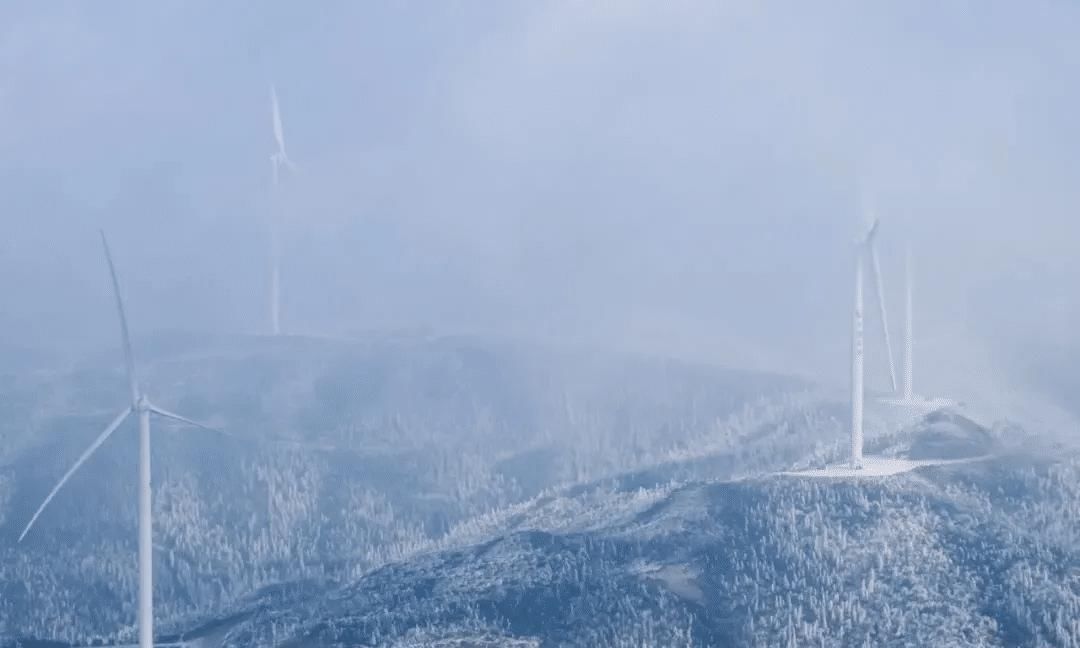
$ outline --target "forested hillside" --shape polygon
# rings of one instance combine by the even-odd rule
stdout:
[[[830,406],[815,404],[801,382],[786,378],[633,357],[578,353],[467,339],[378,339],[356,342],[297,339],[226,341],[214,347],[162,342],[140,350],[149,393],[166,407],[223,428],[225,435],[158,422],[153,432],[156,613],[164,630],[213,614],[263,586],[302,578],[339,584],[439,539],[455,524],[527,499],[546,489],[676,462],[705,476],[725,476],[800,455],[826,430],[839,425]],[[135,426],[119,431],[66,486],[21,545],[14,540],[52,485],[124,403],[126,390],[117,363],[108,355],[61,371],[11,374],[4,378],[0,503],[0,636],[26,636],[71,641],[130,634],[135,614]]]
[[[291,639],[297,645],[494,645],[538,645],[611,646],[794,646],[823,645],[1078,646],[1080,636],[1080,457],[1034,452],[994,438],[995,458],[860,481],[774,476],[727,482],[672,484],[643,489],[620,480],[543,497],[455,530],[449,547],[377,569],[345,587],[288,601],[254,601],[230,632],[229,646],[266,645]],[[936,435],[915,434],[907,447],[934,440]]]

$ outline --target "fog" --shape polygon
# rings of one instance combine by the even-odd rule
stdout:
[[[1079,322],[1075,168],[1079,168],[1080,7],[1065,2],[915,2],[897,3],[665,2],[623,2],[269,3],[25,3],[0,7],[0,336],[6,346],[88,351],[116,345],[115,324],[96,229],[105,228],[114,250],[137,338],[170,330],[246,334],[268,330],[267,222],[271,207],[269,83],[278,87],[289,153],[299,170],[284,180],[283,329],[294,334],[333,335],[392,329],[495,335],[618,348],[846,380],[854,239],[872,208],[882,220],[880,243],[894,336],[900,338],[903,246],[910,239],[917,264],[918,374],[955,382],[1033,341],[1067,349]],[[880,349],[871,348],[872,378],[881,381]]]

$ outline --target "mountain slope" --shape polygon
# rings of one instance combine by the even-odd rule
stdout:
[[[287,600],[249,602],[244,619],[231,629],[228,645],[435,645],[485,645],[482,641],[518,641],[525,645],[625,646],[634,645],[841,645],[1080,646],[1080,455],[1033,451],[1031,438],[1002,438],[955,417],[945,417],[888,440],[908,453],[924,452],[927,441],[961,434],[990,441],[995,458],[855,481],[774,477],[641,488],[616,480],[542,497],[452,532],[442,549],[376,569],[349,585]]]
[[[155,597],[159,626],[165,632],[220,613],[260,587],[288,581],[348,582],[378,565],[407,556],[443,536],[455,524],[527,499],[549,487],[638,470],[711,446],[701,470],[728,475],[736,464],[752,464],[778,446],[802,446],[833,419],[830,410],[791,396],[806,386],[789,378],[622,356],[576,353],[474,339],[333,341],[286,338],[223,341],[216,346],[171,343],[140,348],[141,372],[150,393],[166,407],[226,428],[228,436],[163,424],[154,428]],[[55,481],[123,403],[124,387],[119,367],[94,360],[59,373],[10,375],[1,402],[11,411],[0,433],[0,638],[21,636],[70,641],[131,635],[135,586],[134,429],[121,429],[67,485],[22,544],[15,544],[18,533]],[[801,434],[790,434],[781,425],[798,412]]]

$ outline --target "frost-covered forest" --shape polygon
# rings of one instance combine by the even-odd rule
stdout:
[[[831,646],[835,645],[1080,646],[1080,457],[1052,460],[1008,453],[995,460],[936,468],[874,482],[818,481],[781,477],[636,488],[620,482],[540,497],[478,525],[470,522],[450,535],[465,545],[382,567],[344,588],[277,604],[248,604],[252,616],[236,626],[229,645],[266,645],[291,637],[307,645],[428,645],[453,639],[477,646],[490,637],[512,638],[530,645],[651,646]]]
[[[804,407],[807,386],[798,380],[631,357],[574,354],[518,345],[451,339],[430,341],[382,340],[353,343],[309,340],[229,341],[227,348],[149,347],[146,377],[155,393],[171,395],[170,406],[220,426],[226,434],[160,425],[153,434],[156,611],[163,629],[176,628],[213,614],[263,586],[300,579],[346,582],[381,564],[411,555],[458,525],[532,497],[547,489],[671,463],[685,470],[698,460],[703,474],[725,475],[748,469],[776,447],[795,457],[812,436],[809,425],[838,426],[834,411]],[[133,559],[135,511],[132,428],[120,433],[71,481],[23,544],[13,542],[38,501],[110,416],[124,383],[113,363],[93,360],[71,368],[5,377],[4,461],[0,474],[0,584],[0,635],[79,641],[131,632],[136,578]]]
[[[1016,424],[979,425],[959,412],[939,412],[900,426],[870,417],[868,452],[903,457],[967,457],[979,460],[862,482],[781,476],[776,471],[834,461],[846,452],[845,407],[797,379],[610,354],[580,354],[534,346],[459,338],[431,340],[387,338],[353,342],[297,339],[230,341],[221,348],[150,345],[145,378],[178,408],[220,426],[225,434],[160,425],[154,432],[155,602],[160,634],[213,638],[213,645],[495,645],[683,646],[926,645],[1077,646],[1080,630],[1080,458],[1072,450],[1050,447]],[[92,359],[80,365],[4,376],[4,457],[0,471],[0,637],[81,643],[132,639],[135,589],[133,429],[118,433],[62,493],[23,544],[14,541],[38,500],[111,415],[123,378],[110,364]]]
[[[0,648],[326,648],[967,647],[1080,648],[1080,119],[1080,2],[759,2],[755,0],[172,2],[2,2],[0,10]]]

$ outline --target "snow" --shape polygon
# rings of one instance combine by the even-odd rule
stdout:
[[[645,578],[659,582],[675,594],[699,604],[704,602],[705,596],[695,580],[699,575],[696,569],[692,566],[683,564],[669,565],[662,565],[646,563],[633,566],[632,571]]]
[[[874,417],[888,429],[898,431],[917,424],[930,414],[938,411],[947,409],[957,411],[963,410],[964,415],[969,416],[963,405],[954,400],[946,398],[929,398],[916,395],[910,398],[897,397],[893,398],[875,398],[868,403],[868,413],[872,412]]]
[[[913,416],[921,417],[938,410],[951,407],[955,407],[959,404],[952,399],[944,398],[928,398],[919,396],[915,396],[909,399],[883,399],[879,400],[880,403],[897,408]]]
[[[854,468],[849,464],[836,464],[822,469],[782,472],[777,474],[784,476],[830,478],[859,478],[893,476],[906,473],[924,467],[967,463],[989,459],[990,455],[958,459],[938,459],[914,460],[892,457],[864,456],[862,468]]]

